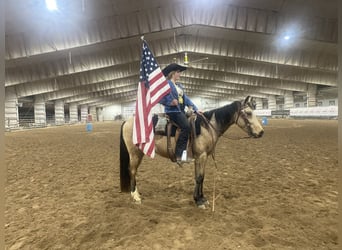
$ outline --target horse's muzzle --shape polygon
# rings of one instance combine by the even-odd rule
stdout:
[[[252,133],[251,136],[255,138],[259,138],[263,136],[264,132],[264,130],[262,130],[258,133]]]

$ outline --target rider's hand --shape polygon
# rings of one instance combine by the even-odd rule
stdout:
[[[171,106],[177,106],[178,104],[178,100],[177,99],[173,99],[171,103]]]

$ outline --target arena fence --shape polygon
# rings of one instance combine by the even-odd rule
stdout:
[[[272,111],[267,109],[261,110],[255,110],[256,115],[259,116],[263,117],[280,118],[300,118],[304,119],[306,118],[327,119],[337,119],[338,117],[338,106],[331,106],[321,107],[317,106],[319,107],[296,108],[285,110],[276,110]]]
[[[48,119],[40,121],[36,121],[35,119],[29,118],[13,119],[7,118],[5,121],[5,131],[8,131],[25,129],[42,128],[52,126],[70,125],[79,123],[83,123],[85,122],[77,121],[71,121],[67,118],[62,121],[57,121],[54,119]]]
[[[338,106],[328,106],[326,107],[316,107],[300,108],[296,108],[285,110],[271,110],[265,109],[259,110],[255,110],[255,112],[258,117],[277,118],[287,118],[308,119],[312,118],[317,119],[338,119]],[[70,117],[65,117],[63,121],[58,121],[53,117],[47,117],[47,119],[40,122],[32,118],[25,118],[15,119],[7,118],[5,121],[5,130],[8,131],[20,129],[24,129],[41,128],[49,126],[54,126],[69,125],[79,123],[81,123],[80,119],[77,121],[70,121]],[[115,120],[123,120],[122,115],[115,117]]]

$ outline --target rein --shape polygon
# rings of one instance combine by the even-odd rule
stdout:
[[[238,120],[240,117],[244,120],[245,124],[245,127],[247,127],[249,136],[251,134],[252,134],[251,124],[248,119],[245,112],[243,110],[246,106],[245,104],[244,107],[240,109],[236,119],[235,122],[235,124],[238,124]],[[243,137],[240,139],[246,139],[250,137],[248,137]]]
[[[222,136],[229,139],[233,140],[248,139],[250,138],[250,136],[246,136],[238,138],[228,137],[230,136],[224,136],[224,132],[223,134],[222,131],[217,129],[202,113],[196,113],[201,116],[208,127],[210,127],[215,131],[217,136],[219,137]],[[248,129],[249,135],[251,132],[251,125],[249,121],[246,116],[245,112],[243,112],[243,108],[241,108],[238,113],[237,118],[236,118],[234,123],[237,124],[238,120],[240,117],[243,118],[244,121]],[[210,129],[209,131],[211,134],[212,139],[213,141],[213,136]]]
[[[210,127],[216,132],[218,137],[222,134],[221,131],[217,130],[211,122],[201,113],[196,113],[201,116],[208,127]],[[214,140],[211,130],[208,131],[210,132],[212,139],[213,142]]]
[[[235,138],[227,136],[222,136],[224,137],[231,140],[239,140],[246,139],[250,139],[250,137],[249,136],[241,137],[237,137]]]
[[[214,147],[213,151],[211,155],[214,162],[215,170],[213,184],[213,191],[212,210],[214,213],[215,209],[215,200],[219,198],[220,194],[219,193],[216,197],[216,173],[218,170],[217,162],[215,156],[215,144]],[[212,130],[208,129],[211,136],[213,142],[214,142],[214,138],[213,131],[215,131],[217,136],[220,137],[220,136],[224,136],[224,132],[221,132],[223,131],[217,129],[202,113],[198,113],[203,119],[203,120],[208,127],[212,128]],[[247,118],[246,114],[243,110],[244,107],[239,109],[237,117],[234,123],[237,124],[240,117],[240,115],[243,119],[248,129],[248,132],[251,133],[251,125],[248,119]],[[239,138],[232,138],[227,136],[228,139],[234,140],[247,139],[251,137],[247,136]]]
[[[207,126],[212,128],[216,133],[217,136],[219,137],[223,135],[222,131],[217,129],[210,121],[210,120],[207,119],[202,113],[198,113],[198,115],[200,115],[203,119]],[[211,129],[209,132],[211,133]]]

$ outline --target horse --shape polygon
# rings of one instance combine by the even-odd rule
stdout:
[[[264,130],[258,119],[253,111],[255,108],[255,103],[251,97],[247,96],[244,101],[235,101],[230,104],[208,111],[198,114],[196,120],[200,121],[200,133],[196,135],[193,141],[192,153],[193,153],[195,172],[195,186],[193,196],[194,200],[198,208],[206,208],[209,204],[203,193],[203,185],[205,174],[205,167],[208,157],[214,153],[215,147],[219,139],[228,129],[231,125],[235,124],[248,134],[248,137],[254,138],[258,138],[262,137]],[[121,192],[130,192],[134,202],[140,204],[141,202],[141,197],[137,187],[136,178],[137,171],[144,155],[142,151],[132,142],[133,126],[133,116],[122,123],[120,134],[120,184]],[[167,136],[159,135],[155,135],[155,153],[166,158],[170,158],[167,148]],[[173,142],[171,147],[175,147],[175,142]]]

